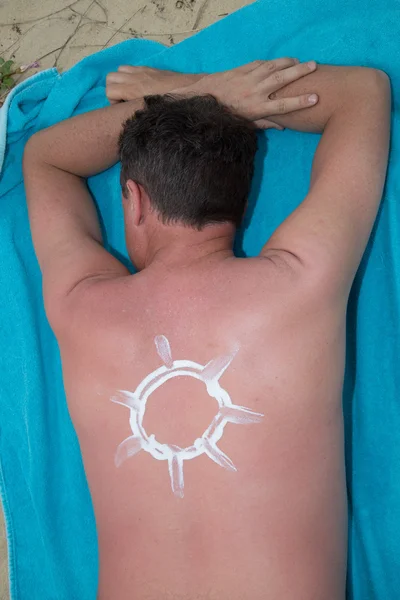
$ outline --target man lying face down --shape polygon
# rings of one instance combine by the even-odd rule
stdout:
[[[285,58],[252,63],[224,73],[192,75],[125,66],[107,77],[107,94],[112,106],[69,119],[34,135],[27,143],[24,158],[24,175],[33,241],[43,276],[43,296],[48,319],[59,341],[68,406],[79,440],[96,516],[100,562],[98,598],[102,600],[343,600],[345,596],[347,519],[341,398],[345,348],[345,317],[349,291],[376,217],[385,177],[389,141],[390,86],[386,74],[369,68],[322,66]],[[310,188],[303,202],[275,231],[256,258],[236,258],[232,250],[235,233],[243,218],[252,179],[257,142],[256,127],[323,133],[314,158]],[[85,179],[110,167],[121,159],[121,180],[127,249],[139,273],[133,274],[104,247],[98,217]]]

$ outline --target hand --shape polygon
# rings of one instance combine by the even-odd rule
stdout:
[[[111,104],[123,101],[134,100],[148,95],[157,94],[165,94],[176,88],[186,87],[197,82],[204,75],[199,75],[183,74],[171,71],[154,69],[147,67],[138,67],[123,65],[118,68],[118,72],[112,72],[107,75],[106,82],[106,95]]]
[[[286,99],[274,99],[274,93],[290,83],[315,71],[317,66],[314,60],[308,63],[299,63],[298,59],[288,58],[282,58],[271,61],[256,61],[228,71],[203,76],[196,82],[183,89],[174,90],[174,93],[187,94],[198,94],[207,93],[216,97],[219,101],[255,123],[258,127],[263,129],[274,128],[282,130],[282,127],[274,123],[267,118],[292,112],[312,106],[318,101],[318,96],[313,102],[308,94]]]

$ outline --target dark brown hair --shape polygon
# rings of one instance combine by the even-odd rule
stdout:
[[[180,222],[189,226],[200,229],[211,223],[230,222],[239,225],[243,216],[249,192],[254,169],[254,159],[257,148],[256,130],[252,123],[233,113],[210,95],[189,97],[163,96],[158,95],[145,97],[145,108],[126,121],[119,139],[119,152],[122,165],[121,174],[121,187],[126,196],[126,181],[131,179],[142,185],[148,194],[152,205],[164,223]]]

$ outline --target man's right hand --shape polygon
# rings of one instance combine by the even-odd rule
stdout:
[[[316,105],[318,98],[315,94],[304,94],[282,99],[274,99],[274,94],[291,83],[310,74],[318,68],[315,61],[301,63],[295,58],[281,58],[270,61],[256,61],[228,71],[206,75],[186,88],[176,90],[172,93],[209,94],[214,96],[222,103],[244,117],[252,121],[261,129],[273,128],[284,129],[267,118],[285,114]]]

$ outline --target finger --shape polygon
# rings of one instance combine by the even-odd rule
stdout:
[[[316,70],[317,66],[315,61],[309,61],[311,62],[301,63],[290,67],[277,70],[265,79],[265,86],[271,93],[278,90],[292,82],[297,80],[307,75]]]
[[[281,131],[283,131],[285,128],[267,119],[260,119],[254,122],[254,123],[258,129],[264,129],[262,130],[271,129],[275,129]]]
[[[107,85],[112,84],[131,84],[132,82],[132,74],[131,74],[124,72],[112,72],[107,75],[106,79],[106,83]]]
[[[247,63],[236,68],[231,70],[237,73],[244,74],[252,72],[260,68],[264,67],[267,71],[272,73],[278,68],[284,68],[292,66],[299,63],[298,59],[294,58],[282,58],[271,61],[261,60],[257,60]]]
[[[271,101],[269,101],[267,105],[268,115],[280,115],[289,113],[294,112],[301,109],[308,108],[313,106],[317,103],[319,98],[316,94],[308,94],[290,98],[283,98]]]
[[[133,66],[129,65],[120,65],[122,66],[118,67],[118,72],[131,73],[135,73],[133,72],[137,71],[138,67]]]
[[[110,84],[115,82],[119,75],[117,72],[111,72],[107,74],[106,79],[106,85],[108,86]]]
[[[267,61],[258,60],[247,63],[246,63],[242,65],[231,70],[237,73],[242,73],[242,74],[250,72],[265,63]]]
[[[121,101],[125,100],[127,99],[123,96],[125,95],[120,92],[122,91],[120,86],[118,85],[112,84],[107,86],[106,91],[106,95],[110,103],[120,102]]]
[[[299,60],[295,58],[285,57],[273,60],[267,61],[255,61],[254,63],[250,63],[250,68],[248,72],[254,72],[258,76],[260,80],[265,79],[268,75],[280,70],[295,66],[297,64],[299,64]]]
[[[292,67],[294,67],[299,64],[298,59],[285,57],[269,61],[267,61],[263,64],[259,66],[256,73],[260,78],[260,79],[264,79],[276,72]]]
[[[151,67],[145,66],[122,65],[118,68],[118,72],[122,73],[126,73],[131,75],[134,74],[150,72],[154,73],[163,74],[172,74],[176,75],[178,73],[170,70],[162,69],[156,69]]]
[[[283,68],[292,66],[299,63],[298,59],[294,58],[284,58],[282,59],[276,59],[275,61],[257,60],[242,65],[233,69],[227,71],[227,72],[240,74],[243,75],[253,72],[260,68],[264,67],[268,71],[266,72],[272,73],[276,68],[275,63],[278,63],[278,67]],[[260,74],[260,80],[266,77],[264,73],[264,75]]]

